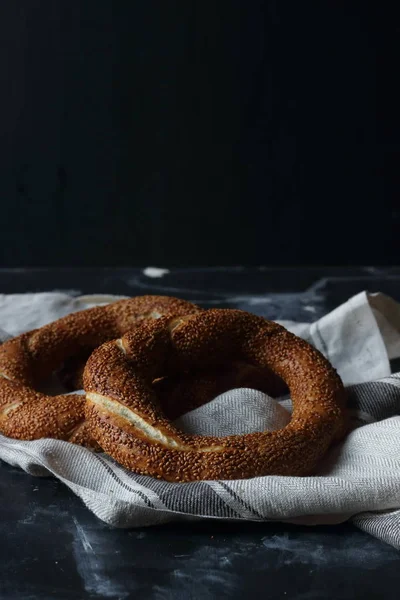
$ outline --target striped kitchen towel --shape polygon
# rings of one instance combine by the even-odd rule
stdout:
[[[314,345],[333,363],[347,387],[353,429],[346,439],[327,454],[316,476],[308,477],[267,476],[247,480],[170,483],[128,472],[105,454],[96,454],[67,442],[47,439],[24,442],[0,436],[0,458],[34,475],[53,475],[65,483],[103,521],[117,527],[138,527],[180,520],[214,519],[264,521],[280,521],[303,524],[337,523],[350,519],[363,530],[400,549],[400,374],[391,372],[392,361],[400,356],[400,305],[385,295],[362,292],[313,324],[282,322],[285,326]],[[185,431],[213,435],[250,432],[281,427],[290,420],[290,398],[273,399],[252,389],[235,389],[220,395],[209,403],[180,418],[179,425]],[[115,297],[71,297],[66,294],[0,295],[0,326],[4,338],[34,328],[70,312],[113,301]]]

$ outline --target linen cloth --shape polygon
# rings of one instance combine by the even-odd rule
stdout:
[[[265,521],[280,521],[310,525],[342,522],[349,519],[363,530],[400,549],[400,373],[391,373],[391,360],[400,356],[400,305],[385,295],[362,292],[312,324],[289,322],[280,322],[319,349],[335,366],[347,387],[352,426],[351,432],[342,443],[331,449],[321,464],[317,476],[308,477],[266,476],[247,480],[170,483],[128,472],[105,454],[99,454],[63,441],[47,439],[27,442],[10,439],[0,435],[0,459],[35,476],[54,476],[66,484],[98,518],[113,526],[125,528],[154,525],[171,521],[209,519]],[[275,400],[255,390],[237,389],[222,394],[209,403],[180,418],[179,425],[186,431],[212,435],[221,435],[280,428],[290,420],[290,398]],[[0,295],[0,340],[40,326],[71,312],[117,300],[116,296],[72,296],[62,293]]]

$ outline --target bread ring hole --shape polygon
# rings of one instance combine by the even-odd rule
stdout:
[[[194,435],[219,436],[237,435],[282,429],[291,421],[291,413],[279,402],[263,392],[248,388],[238,388],[222,393],[211,401],[190,412],[183,415],[173,422],[182,432]]]
[[[40,389],[36,386],[38,391],[42,391],[50,395],[57,395],[53,392],[57,389],[57,394],[69,393],[83,389],[83,374],[85,365],[94,348],[90,347],[84,347],[80,352],[66,359],[62,365],[45,381],[39,384]],[[44,386],[45,390],[42,389]]]
[[[220,432],[222,426],[223,432],[214,435],[227,435],[279,429],[287,424],[291,417],[291,402],[287,398],[288,387],[282,380],[268,369],[255,368],[250,364],[237,361],[209,369],[195,369],[153,381],[153,386],[164,414],[186,433],[209,435],[210,429]]]

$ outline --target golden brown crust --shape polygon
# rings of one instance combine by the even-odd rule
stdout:
[[[128,469],[172,481],[244,478],[265,475],[300,475],[308,473],[314,468],[332,442],[343,434],[345,418],[345,394],[342,382],[330,363],[314,348],[279,325],[243,311],[224,309],[215,309],[177,319],[164,318],[146,323],[117,340],[105,344],[94,351],[87,362],[84,374],[84,385],[87,399],[86,414],[93,437],[105,451]],[[245,361],[257,368],[270,369],[288,384],[293,402],[293,415],[290,423],[281,430],[220,438],[186,434],[177,429],[162,411],[159,400],[151,384],[155,379],[176,374],[177,370],[189,371],[200,366],[205,369],[231,361]]]
[[[180,299],[163,296],[141,296],[70,314],[41,328],[21,335],[0,345],[0,431],[10,437],[28,440],[49,437],[69,440],[92,447],[93,443],[88,434],[87,426],[84,422],[84,396],[76,395],[47,396],[33,389],[66,360],[85,351],[89,351],[108,340],[118,337],[147,320],[156,319],[162,316],[174,317],[202,310],[193,304]]]

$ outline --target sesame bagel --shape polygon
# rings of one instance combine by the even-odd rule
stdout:
[[[312,472],[331,444],[343,435],[346,421],[345,392],[340,377],[320,352],[279,325],[243,311],[227,309],[214,309],[172,318],[165,317],[145,323],[116,340],[105,343],[94,351],[86,364],[84,375],[84,387],[86,394],[86,416],[91,435],[103,449],[122,465],[136,472],[172,481],[236,479],[267,475],[302,475]],[[242,361],[261,369],[270,369],[288,385],[293,403],[292,420],[280,430],[222,437],[210,437],[186,434],[176,428],[164,413],[152,383],[156,379],[201,367],[206,369],[236,361]]]
[[[0,345],[0,432],[9,437],[26,440],[31,440],[46,437],[61,439],[89,446],[93,446],[85,421],[85,397],[77,394],[50,396],[37,391],[39,385],[67,360],[76,355],[88,354],[93,349],[107,341],[119,337],[129,330],[148,320],[157,319],[164,316],[169,318],[198,312],[202,310],[193,304],[180,299],[163,296],[140,296],[70,314],[39,329],[25,333]]]

